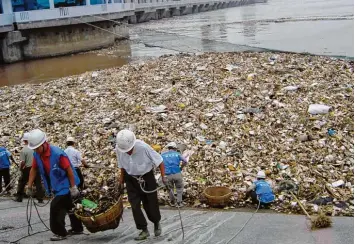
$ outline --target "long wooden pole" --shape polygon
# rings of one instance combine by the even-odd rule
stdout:
[[[303,205],[295,195],[291,192],[290,191],[291,194],[295,199],[300,206],[303,211],[307,216],[310,220],[311,219],[310,215],[308,213],[305,209]]]

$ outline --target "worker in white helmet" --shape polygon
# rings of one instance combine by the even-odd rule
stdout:
[[[74,167],[80,180],[80,184],[78,186],[79,190],[83,190],[84,184],[84,178],[81,171],[80,167],[83,165],[85,168],[89,168],[89,166],[82,157],[81,153],[76,149],[74,148],[75,144],[75,139],[72,137],[68,137],[66,141],[67,147],[64,151],[67,155],[69,157],[70,161]]]
[[[21,162],[20,164],[21,176],[18,183],[18,187],[16,195],[16,197],[14,200],[18,202],[22,202],[24,195],[24,190],[27,183],[29,179],[30,171],[32,166],[33,158],[34,151],[28,147],[28,141],[29,133],[24,133],[22,140],[24,144],[24,146],[20,154],[20,158]],[[44,194],[44,190],[42,186],[41,178],[39,174],[38,173],[35,180],[36,192],[36,197],[39,203],[43,203]]]
[[[154,224],[154,232],[155,236],[160,236],[162,231],[160,223],[161,217],[158,201],[157,192],[147,193],[144,191],[152,191],[156,189],[157,185],[154,174],[153,169],[159,167],[164,184],[167,184],[167,180],[164,167],[163,160],[160,154],[143,141],[137,140],[135,134],[129,130],[120,130],[116,137],[116,149],[118,162],[118,166],[120,169],[120,174],[119,183],[121,187],[125,182],[129,201],[131,205],[136,228],[141,231],[135,240],[144,240],[150,235],[148,231],[146,220],[141,209],[141,205],[143,202],[143,207],[149,220]]]
[[[266,176],[264,171],[259,171],[257,174],[257,180],[249,187],[247,191],[246,198],[252,197],[251,198],[253,203],[258,205],[260,201],[260,207],[269,207],[269,206],[275,199],[275,197],[272,189],[269,183],[265,181],[266,177]]]
[[[183,179],[181,171],[187,165],[187,161],[177,150],[177,144],[174,142],[169,142],[166,147],[169,150],[161,154],[164,162],[165,171],[168,181],[169,187],[171,187],[169,194],[170,200],[170,205],[172,206],[183,207],[182,198],[183,191],[184,187]],[[177,196],[177,201],[175,201],[174,188],[176,188]]]
[[[47,194],[53,193],[55,198],[51,201],[50,210],[50,228],[54,235],[51,239],[51,241],[57,241],[64,240],[68,234],[72,235],[84,233],[82,223],[71,210],[74,206],[73,199],[79,197],[80,193],[77,187],[80,181],[78,176],[68,157],[63,150],[58,147],[51,145],[47,142],[46,135],[43,131],[36,129],[30,132],[28,139],[28,147],[34,151],[34,156],[26,193],[30,196],[32,195],[32,186],[37,174],[41,175]],[[65,227],[65,217],[68,212],[71,224],[71,228],[68,232]]]

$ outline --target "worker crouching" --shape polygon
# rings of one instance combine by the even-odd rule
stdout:
[[[36,128],[35,130],[31,131],[28,140],[28,147],[34,151],[34,156],[27,189],[27,195],[32,196],[32,186],[38,172],[39,171],[43,181],[47,194],[53,193],[55,198],[51,201],[50,210],[50,228],[54,235],[51,239],[51,241],[59,241],[65,239],[67,235],[82,234],[83,230],[82,222],[78,219],[72,211],[73,207],[73,199],[77,198],[80,194],[77,186],[80,181],[73,167],[64,151],[58,147],[50,145],[46,140],[46,136],[44,132]],[[68,212],[72,228],[68,232],[65,227],[65,217]]]
[[[118,162],[118,166],[121,172],[120,182],[119,183],[121,187],[125,182],[129,201],[131,205],[136,228],[142,232],[134,240],[142,240],[146,239],[150,236],[147,226],[147,222],[142,212],[141,205],[143,202],[143,207],[149,220],[154,224],[154,232],[155,236],[160,236],[162,231],[160,223],[161,217],[159,208],[157,192],[156,193],[157,185],[153,170],[154,168],[159,167],[164,184],[166,184],[167,180],[165,174],[164,166],[162,157],[147,144],[140,140],[136,140],[135,134],[131,131],[127,130],[123,130],[118,133],[116,139],[116,150]]]
[[[246,198],[252,197],[251,198],[253,203],[256,204],[260,205],[260,207],[263,207],[268,208],[270,205],[275,199],[275,197],[272,189],[269,183],[265,181],[266,177],[266,176],[264,171],[259,171],[257,175],[257,180],[249,187],[247,191]]]
[[[167,177],[169,187],[171,188],[169,192],[170,201],[170,205],[173,206],[182,207],[183,205],[182,198],[184,186],[182,174],[181,172],[182,168],[186,166],[187,161],[180,153],[175,150],[177,150],[177,146],[175,142],[172,142],[167,145],[168,151],[162,153],[163,160],[165,169],[165,173]],[[176,188],[177,196],[177,201],[175,201],[174,188]],[[181,161],[183,163],[180,165]]]

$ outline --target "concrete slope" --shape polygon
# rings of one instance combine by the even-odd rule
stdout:
[[[64,244],[105,243],[124,243],[128,244],[139,243],[169,243],[173,244],[184,243],[198,244],[199,243],[226,244],[240,229],[251,216],[251,212],[231,212],[215,211],[181,210],[185,232],[185,241],[182,243],[182,233],[180,227],[179,215],[177,210],[162,210],[162,221],[163,235],[157,238],[153,236],[153,225],[149,222],[149,228],[151,235],[149,240],[142,242],[137,242],[132,239],[138,234],[133,221],[131,210],[125,209],[123,217],[123,221],[117,229],[98,233],[69,237],[66,241],[59,242]],[[304,216],[289,215],[268,213],[257,213],[253,217],[243,231],[229,243],[253,244],[354,244],[354,219],[349,217],[337,217],[333,218],[334,223],[332,228],[310,232],[307,226],[307,222]],[[26,200],[22,203],[15,203],[9,200],[4,200],[0,202],[0,225],[2,229],[0,232],[0,243],[8,243],[27,235],[26,207],[27,203]],[[28,237],[18,242],[19,243],[37,244],[52,243],[49,240],[52,235],[49,231]],[[49,205],[39,209],[41,216],[45,222],[49,227]],[[45,229],[42,223],[33,224],[33,232],[39,231]],[[32,214],[32,223],[40,222],[34,208]],[[19,229],[3,229],[12,228],[24,227]]]

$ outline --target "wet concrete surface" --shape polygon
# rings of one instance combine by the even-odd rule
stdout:
[[[310,231],[305,217],[300,215],[291,215],[268,213],[257,213],[251,218],[252,212],[215,211],[189,210],[182,209],[181,213],[183,222],[185,235],[184,242],[182,242],[182,233],[178,211],[165,209],[161,210],[162,216],[161,222],[163,233],[161,237],[154,237],[153,228],[153,224],[149,222],[148,227],[151,234],[149,240],[138,242],[133,239],[139,233],[136,229],[130,209],[124,209],[123,220],[117,229],[91,234],[85,230],[85,235],[68,237],[68,239],[59,243],[66,244],[97,243],[124,243],[128,244],[143,243],[167,243],[178,244],[182,243],[201,244],[225,244],[230,243],[267,244],[271,243],[276,244],[350,244],[354,243],[354,218],[350,217],[333,217],[333,227],[315,231]],[[26,209],[27,203],[25,199],[23,203],[16,203],[9,200],[2,199],[0,203],[0,210],[2,213],[0,216],[1,227],[0,234],[0,243],[8,243],[27,235]],[[51,232],[48,231],[25,238],[17,243],[39,244],[50,243]],[[45,228],[38,218],[34,208],[33,210],[31,223],[38,223],[32,225],[34,232],[45,230]],[[49,227],[49,204],[48,206],[39,209],[40,215],[45,222]],[[250,221],[240,233],[234,238],[235,235],[249,219]],[[66,224],[70,225],[68,219]]]

